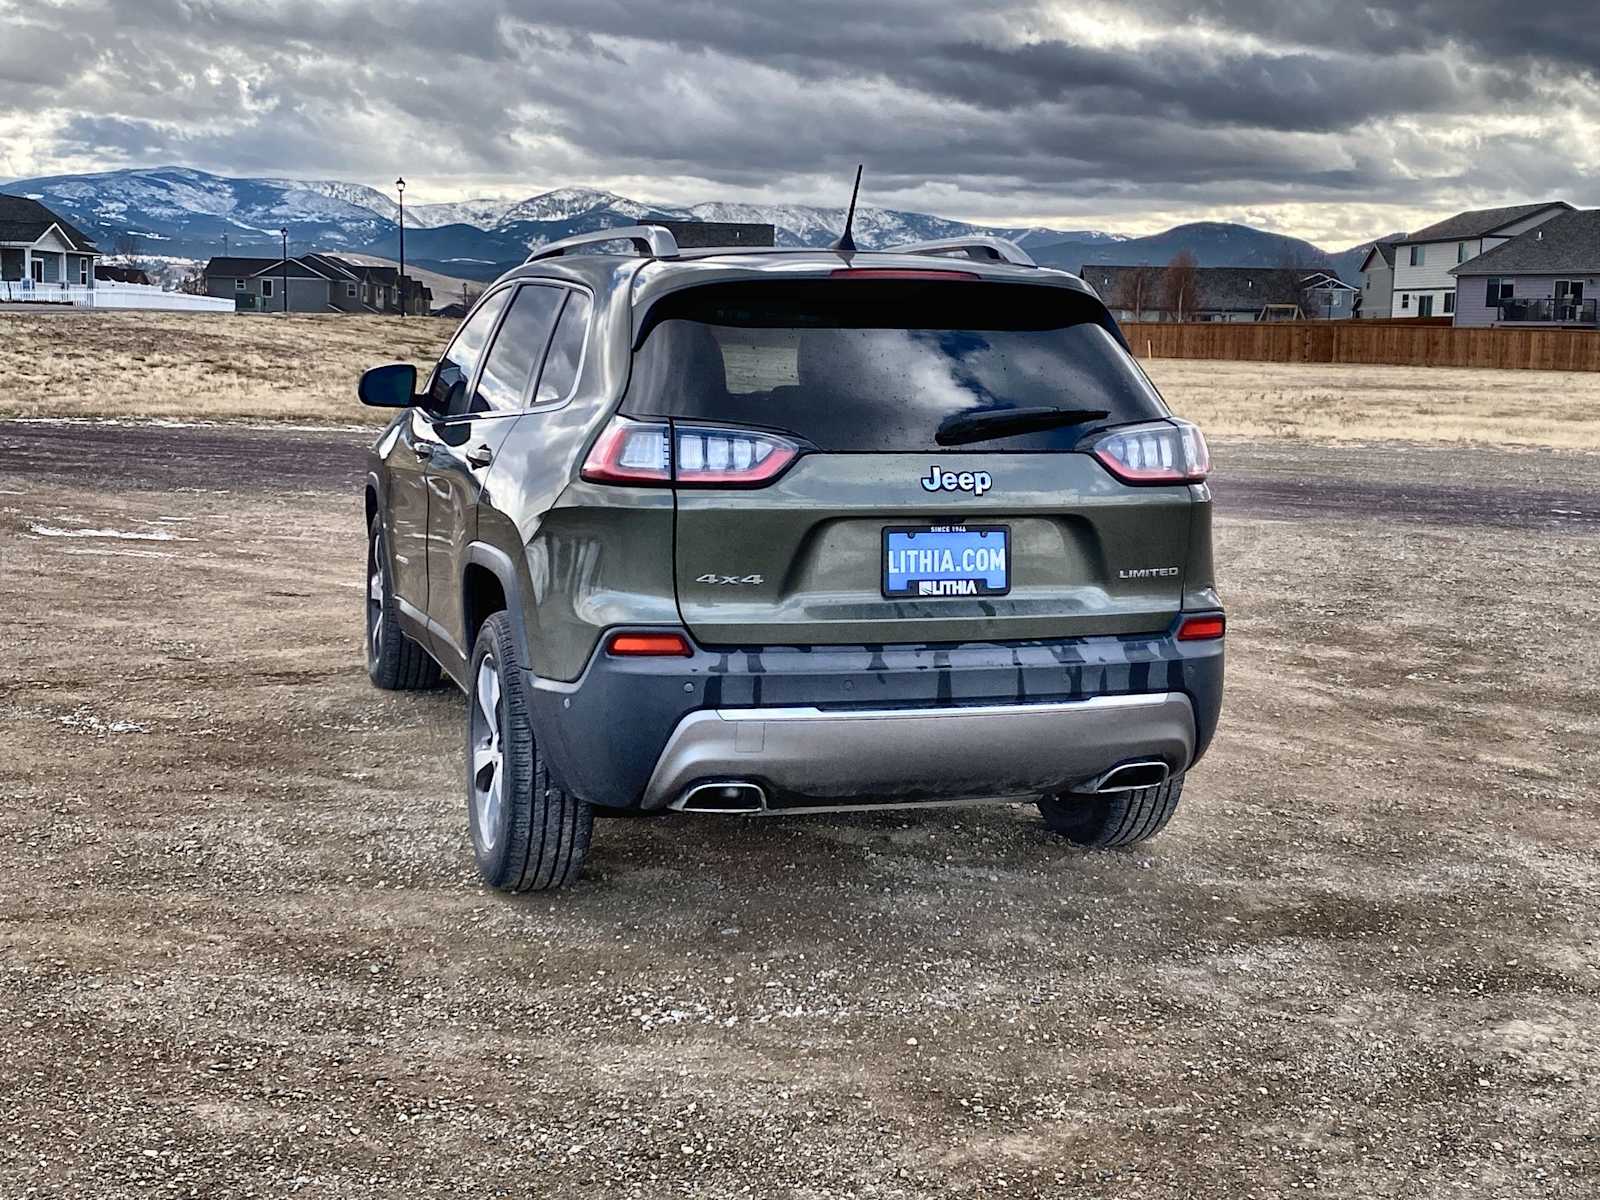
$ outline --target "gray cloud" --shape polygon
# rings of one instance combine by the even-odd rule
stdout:
[[[1598,163],[1600,33],[1587,4],[1425,0],[1410,4],[1296,5],[1274,0],[1158,0],[1093,7],[919,0],[706,3],[702,0],[447,0],[57,0],[0,0],[0,131],[22,127],[28,136],[4,155],[17,174],[172,161],[219,171],[381,180],[399,169],[443,192],[488,187],[512,193],[565,182],[628,183],[648,198],[834,199],[851,163],[865,158],[875,201],[992,219],[1168,219],[1248,210],[1354,237],[1399,218],[1558,192],[1585,205],[1584,180]]]

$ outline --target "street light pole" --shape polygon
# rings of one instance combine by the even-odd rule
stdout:
[[[282,302],[282,311],[286,316],[289,310],[288,283],[287,230],[285,226],[279,230],[282,238],[282,255],[281,275],[283,295]]]
[[[406,314],[405,261],[404,195],[405,182],[403,177],[398,177],[396,183],[399,195],[399,276],[397,280],[400,314],[403,318]]]

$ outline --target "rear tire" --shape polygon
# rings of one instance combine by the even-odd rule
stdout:
[[[369,529],[367,575],[366,633],[366,655],[369,677],[375,686],[388,690],[431,690],[439,685],[441,674],[438,666],[425,649],[404,632],[398,621],[398,606],[393,591],[380,523],[375,519]]]
[[[500,611],[487,619],[477,636],[469,674],[466,767],[469,825],[479,872],[486,883],[504,891],[519,892],[560,888],[577,879],[591,840],[594,808],[573,796],[553,778],[532,727],[525,676],[508,616]]]
[[[1088,795],[1065,793],[1040,800],[1038,806],[1049,829],[1075,844],[1091,848],[1112,848],[1130,846],[1146,841],[1161,831],[1173,816],[1182,793],[1183,776],[1178,774],[1160,786],[1130,791]]]

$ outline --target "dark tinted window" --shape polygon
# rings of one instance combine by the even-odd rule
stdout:
[[[436,413],[459,413],[465,411],[465,391],[495,322],[510,293],[503,291],[490,297],[467,319],[436,367],[429,388],[429,408]]]
[[[517,289],[485,362],[470,409],[473,413],[518,411],[526,406],[529,389],[537,372],[566,292],[558,287],[531,285]]]
[[[1071,449],[1088,431],[1167,415],[1161,400],[1109,327],[1104,308],[1092,297],[1052,287],[950,281],[926,283],[830,280],[768,284],[712,285],[667,298],[653,309],[635,360],[624,410],[635,415],[661,415],[755,426],[792,433],[828,451],[968,451]],[[942,448],[934,439],[940,424],[958,415],[1034,407],[1105,411],[1108,416],[1084,424]]]
[[[574,290],[569,295],[549,347],[539,384],[536,404],[562,400],[569,395],[576,381],[588,325],[591,303],[586,294]]]

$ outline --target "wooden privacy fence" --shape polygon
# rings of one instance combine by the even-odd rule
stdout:
[[[1141,356],[1192,359],[1591,371],[1600,371],[1600,330],[1461,328],[1352,320],[1313,322],[1193,323],[1124,323],[1122,327],[1131,347]]]

